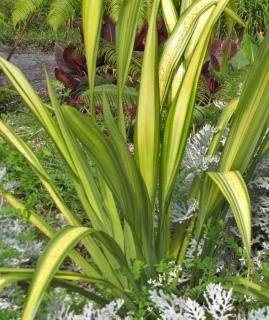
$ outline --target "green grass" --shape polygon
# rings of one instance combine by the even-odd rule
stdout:
[[[66,33],[66,30],[62,29],[57,32],[53,32],[47,25],[43,26],[38,26],[32,25],[28,31],[23,38],[21,42],[19,47],[23,49],[29,48],[30,49],[35,49],[48,50],[53,48],[54,42],[58,41],[62,42],[66,44],[78,44],[80,41],[80,32],[78,28],[70,29]],[[12,46],[17,35],[17,31],[10,25],[3,33],[0,38],[0,48],[8,48]]]
[[[31,145],[42,164],[53,178],[60,189],[67,204],[71,209],[78,213],[82,211],[80,205],[76,199],[73,186],[64,170],[62,170],[63,165],[54,146],[45,132],[40,126],[37,120],[27,110],[23,109],[22,110],[1,115],[2,119],[18,133],[27,143]],[[5,165],[8,169],[8,181],[19,181],[19,185],[15,192],[16,197],[26,202],[28,208],[33,210],[38,213],[42,214],[48,221],[57,211],[53,202],[41,184],[39,180],[21,155],[9,144],[0,140],[0,165]]]

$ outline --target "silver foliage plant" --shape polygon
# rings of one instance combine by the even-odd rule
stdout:
[[[28,262],[32,259],[34,259],[38,257],[41,251],[43,244],[42,240],[24,241],[20,239],[20,235],[24,235],[28,233],[33,229],[29,227],[29,225],[24,224],[21,219],[17,219],[10,215],[11,214],[6,213],[4,200],[0,198],[0,231],[1,229],[0,238],[0,255],[4,253],[4,251],[8,249],[12,249],[13,253],[12,257],[7,256],[7,257],[3,256],[0,262],[0,266],[18,267]],[[18,186],[17,182],[8,181],[7,176],[7,169],[4,167],[0,167],[0,183],[5,190],[5,191],[12,192]],[[14,237],[15,234],[18,237]]]
[[[209,284],[206,288],[204,295],[205,304],[201,305],[197,302],[189,298],[185,299],[172,294],[170,295],[164,293],[163,290],[154,290],[150,291],[150,299],[154,302],[160,313],[160,319],[167,320],[205,320],[209,319],[218,320],[227,320],[231,319],[246,320],[269,320],[269,307],[266,307],[250,312],[248,316],[244,317],[235,314],[235,308],[234,304],[235,302],[232,295],[232,289],[228,290],[224,290],[221,284]]]
[[[269,200],[268,196],[269,188],[269,155],[268,153],[257,166],[252,179],[249,184],[249,187],[251,191],[252,204],[253,218],[253,226],[261,229],[263,233],[262,238],[264,239],[255,239],[258,241],[263,240],[268,240],[269,236]]]
[[[43,242],[39,240],[28,241],[22,241],[19,237],[20,235],[24,235],[32,230],[27,224],[23,224],[21,220],[17,219],[6,213],[5,204],[2,198],[0,196],[0,266],[18,267],[24,264],[29,263],[31,259],[36,259],[39,255],[43,246]],[[21,308],[11,299],[16,291],[16,288],[9,286],[0,294],[0,311],[11,310],[17,310]],[[10,193],[18,186],[18,183],[13,181],[9,181],[7,177],[7,168],[3,166],[0,166],[0,186]],[[17,238],[13,236],[17,234]],[[9,250],[10,254],[7,254]]]
[[[81,315],[77,315],[72,311],[70,311],[70,306],[67,307],[65,302],[60,303],[55,310],[51,310],[49,314],[47,315],[46,320],[94,320],[92,319],[101,320],[118,320],[123,319],[117,314],[125,302],[121,299],[113,301],[104,307],[99,309],[95,307],[94,303],[90,302],[86,304]],[[127,319],[129,318],[124,318]]]
[[[187,193],[195,176],[201,176],[206,171],[214,171],[219,160],[219,154],[209,157],[207,154],[208,149],[214,135],[219,129],[207,124],[195,133],[191,133],[188,139],[183,161],[180,175],[177,178],[177,183],[175,193],[175,195],[186,195],[186,200],[184,197],[180,199],[174,199],[172,206],[172,223],[177,224],[190,219],[197,208],[197,202],[193,199],[188,199]]]
[[[219,155],[215,155],[209,158],[207,155],[208,148],[212,139],[214,135],[218,130],[218,129],[208,124],[204,125],[197,133],[192,133],[188,139],[184,158],[183,162],[183,166],[189,169],[192,175],[200,175],[206,171],[209,171],[214,169],[218,163],[219,159]]]

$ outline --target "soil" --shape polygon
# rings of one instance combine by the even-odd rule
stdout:
[[[54,77],[54,69],[56,65],[54,54],[53,52],[46,53],[37,51],[28,51],[22,50],[24,51],[17,51],[12,58],[10,62],[18,66],[32,85],[35,90],[42,96],[46,95],[47,90],[46,89],[46,84],[45,79],[44,72],[43,68],[46,67],[52,80]],[[0,75],[0,86],[10,86],[9,82],[3,74],[2,72]],[[8,54],[7,50],[0,50],[0,57],[6,58]]]

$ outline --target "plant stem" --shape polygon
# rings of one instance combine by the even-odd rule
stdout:
[[[184,238],[183,243],[180,249],[177,257],[176,264],[178,267],[178,269],[175,277],[173,283],[173,287],[176,288],[177,286],[179,277],[181,272],[181,268],[184,262],[185,256],[187,251],[194,227],[196,219],[196,214],[194,214],[190,222],[190,224],[187,230]]]
[[[15,52],[23,37],[27,31],[33,17],[35,13],[34,11],[33,13],[31,13],[25,22],[23,27],[21,31],[19,33],[17,37],[14,42],[13,46],[7,58],[7,61],[10,61],[11,58]]]
[[[123,106],[123,91],[120,87],[119,89],[118,96],[118,125],[120,132],[121,132],[124,139],[126,142],[126,133],[124,117]]]

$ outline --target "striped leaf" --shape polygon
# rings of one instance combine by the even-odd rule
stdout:
[[[1,195],[10,205],[16,209],[21,211],[22,212],[26,212],[27,210],[29,222],[32,224],[40,231],[46,236],[50,239],[53,238],[57,231],[50,226],[43,218],[35,213],[31,210],[30,211],[18,200],[12,195],[4,192],[5,193],[1,193]],[[86,275],[97,278],[101,275],[76,251],[72,250],[69,255],[72,260],[78,265],[82,268]]]
[[[211,34],[212,28],[228,2],[228,0],[220,0],[214,10],[210,17],[198,44],[192,57],[188,68],[184,77],[176,103],[172,105],[169,111],[165,126],[161,159],[161,188],[160,192],[161,212],[161,219],[159,229],[159,240],[161,255],[168,250],[169,244],[167,243],[168,239],[163,239],[167,231],[165,232],[170,224],[170,218],[167,212],[170,202],[171,196],[175,181],[176,176],[182,160],[189,132],[195,101],[196,92],[201,70],[206,53]]]
[[[269,97],[269,63],[268,59],[269,51],[269,35],[267,35],[260,48],[255,63],[250,71],[242,92],[233,120],[229,134],[222,153],[218,168],[219,172],[238,170],[243,174],[248,167],[256,151],[265,129],[268,125],[269,111],[268,105]],[[220,192],[213,184],[207,184],[208,201],[203,208],[206,212],[200,214],[204,217],[210,217],[223,203]]]
[[[250,265],[251,265],[251,209],[250,200],[247,188],[242,176],[239,171],[232,171],[220,173],[219,172],[213,173],[207,173],[208,177],[216,184],[228,202],[231,207],[233,213],[240,233],[243,241],[246,253],[247,258]],[[203,198],[207,196],[202,193],[201,205],[203,205]]]
[[[150,265],[153,263],[149,261],[154,254],[154,250],[152,250],[153,224],[153,219],[149,212],[150,207],[146,187],[138,169],[127,148],[120,131],[114,123],[112,116],[104,103],[104,113],[107,126],[111,134],[110,138],[106,138],[102,132],[93,124],[88,122],[86,118],[80,113],[72,108],[64,107],[64,115],[67,122],[77,138],[82,142],[93,158],[98,168],[106,183],[112,192],[118,204],[120,211],[132,229],[138,252],[140,252],[140,257],[143,261],[143,256],[147,259]],[[106,157],[103,156],[105,153]]]
[[[123,109],[122,103],[123,101],[122,97],[124,88],[127,78],[130,64],[134,47],[135,37],[137,31],[139,15],[142,0],[123,0],[119,18],[116,27],[116,37],[117,59],[117,81],[119,93],[118,96],[119,100],[118,115],[119,127],[124,137],[125,137],[125,129]]]
[[[190,6],[195,0],[182,0],[180,6],[180,14],[184,13]]]
[[[92,118],[95,120],[96,115],[95,114],[94,91],[95,83],[95,78],[97,57],[99,45],[103,17],[104,1],[102,0],[82,0],[82,10],[83,30],[87,63],[88,75],[90,94],[90,105]]]
[[[41,256],[38,261],[35,273],[30,287],[22,317],[22,320],[34,320],[39,306],[46,291],[51,281],[58,270],[58,269],[71,250],[78,244],[80,240],[91,232],[88,228],[80,227],[67,227],[61,231],[51,240]]]
[[[175,70],[178,65],[190,38],[194,30],[197,20],[202,13],[215,4],[216,4],[216,0],[196,0],[180,17],[170,36],[164,46],[160,60],[159,71],[159,75],[160,95],[161,107],[163,104],[166,96],[171,83],[172,78]]]
[[[156,27],[156,20],[159,8],[160,0],[155,0],[153,6],[149,27],[143,62],[139,94],[139,100],[136,120],[135,139],[135,157],[141,173],[147,187],[152,206],[155,200],[155,194],[158,168],[159,148],[160,115],[159,89],[158,78],[158,37]]]
[[[170,34],[173,30],[177,22],[178,18],[178,14],[173,0],[161,0],[162,9],[164,20],[168,31]]]
[[[235,97],[229,104],[222,112],[216,127],[217,127],[218,131],[214,136],[211,142],[208,150],[207,153],[208,156],[213,156],[215,153],[225,130],[227,127],[230,120],[236,111],[238,105],[239,99],[239,97]]]

